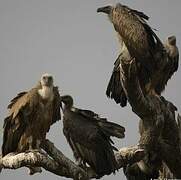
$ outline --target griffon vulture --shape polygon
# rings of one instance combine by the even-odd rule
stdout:
[[[178,69],[179,63],[179,51],[176,44],[176,37],[174,36],[170,36],[169,38],[168,36],[166,43],[164,44],[165,50],[166,48],[167,56],[168,56],[167,61],[161,73],[159,74],[163,75],[158,77],[160,77],[159,82],[155,89],[156,92],[160,95],[161,92],[164,91],[165,87],[166,86],[168,81],[172,76]]]
[[[163,82],[158,82],[158,78],[154,75],[158,72],[166,65],[167,59],[166,52],[164,46],[161,41],[157,36],[150,26],[145,22],[150,18],[142,12],[135,10],[121,4],[117,4],[115,7],[109,6],[102,7],[97,9],[97,12],[103,12],[107,14],[115,29],[118,35],[119,41],[125,47],[121,49],[121,53],[125,52],[128,56],[125,58],[129,58],[131,57],[136,59],[138,71],[138,74],[141,86],[144,92],[154,93],[157,85]],[[119,92],[116,87],[118,85],[114,83],[115,79],[119,79],[119,66],[117,62],[114,69],[107,90],[107,96],[115,99],[116,102],[121,104],[122,106],[126,106],[125,94],[121,87]],[[122,56],[119,56],[119,59],[122,60]],[[162,92],[155,92],[159,94]],[[119,87],[121,86],[119,82]]]
[[[64,116],[63,117],[63,131],[66,138],[73,152],[75,158],[79,163],[81,165],[85,167],[86,163],[95,171],[99,178],[105,175],[110,175],[108,174],[113,173],[118,169],[118,165],[115,159],[113,150],[118,150],[112,145],[113,141],[109,138],[112,136],[119,138],[123,138],[124,136],[125,129],[121,126],[112,122],[108,122],[107,119],[99,117],[97,114],[89,110],[84,110],[73,107],[73,98],[68,95],[60,97],[64,104],[63,111]]]
[[[51,125],[60,119],[60,105],[61,103],[58,88],[53,85],[53,77],[48,74],[43,74],[40,81],[34,88],[27,92],[22,92],[18,94],[15,98],[11,100],[11,102],[8,107],[9,111],[8,115],[4,121],[4,129],[2,151],[2,157],[9,153],[14,152],[21,152],[32,149],[40,149],[40,143],[46,138],[46,134],[49,130]]]

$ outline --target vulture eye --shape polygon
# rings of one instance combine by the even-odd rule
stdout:
[[[46,78],[44,75],[43,79],[45,80]]]

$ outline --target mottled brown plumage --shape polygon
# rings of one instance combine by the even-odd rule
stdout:
[[[163,48],[163,46],[160,40],[149,25],[147,23],[145,20],[148,20],[148,16],[147,16],[143,13],[132,9],[119,3],[114,7],[110,6],[109,6],[101,8],[98,9],[98,12],[103,12],[107,13],[109,17],[111,22],[112,22],[116,31],[120,37],[120,38],[125,44],[131,56],[132,57],[136,58],[136,60],[142,63],[145,67],[148,72],[149,73],[153,72],[156,65],[155,53],[158,51],[158,48]]]
[[[118,35],[118,38],[121,45],[121,52],[115,64],[111,78],[108,85],[106,93],[108,97],[113,99],[123,107],[126,105],[127,99],[121,84],[121,82],[117,82],[120,78],[120,61],[126,61],[126,59],[135,58],[137,66],[138,71],[138,75],[143,93],[156,93],[160,95],[162,91],[163,91],[168,80],[173,74],[176,70],[178,66],[178,59],[174,60],[172,52],[172,57],[168,54],[171,54],[171,50],[176,51],[169,43],[169,47],[163,45],[161,41],[157,36],[150,26],[145,22],[150,18],[142,12],[135,10],[121,4],[117,4],[115,7],[111,6],[107,6],[100,8],[98,8],[97,12],[103,12],[107,14],[115,29]]]
[[[39,148],[41,141],[45,139],[46,134],[49,130],[51,125],[60,119],[60,97],[59,93],[58,88],[53,86],[53,81],[52,77],[47,74],[42,76],[43,81],[46,81],[46,83],[42,85],[42,81],[35,87],[29,91],[20,93],[14,98],[8,106],[9,112],[8,116],[4,119],[4,129],[2,151],[3,156],[11,152],[20,152],[25,151],[31,149],[35,149]]]
[[[118,170],[118,166],[115,158],[113,150],[116,150],[116,148],[112,146],[113,142],[109,137],[114,136],[119,138],[123,138],[125,129],[121,126],[117,124],[108,121],[104,118],[100,118],[99,115],[89,110],[84,110],[73,107],[73,100],[71,96],[62,96],[61,99],[64,104],[63,113],[64,114],[63,121],[63,131],[66,138],[70,146],[73,151],[75,159],[81,162],[81,165],[85,166],[86,163],[91,166],[91,168],[95,171],[99,178],[103,176],[103,175],[107,175]]]

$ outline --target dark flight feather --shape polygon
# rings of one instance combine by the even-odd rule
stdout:
[[[92,121],[96,121],[100,127],[101,129],[108,137],[113,136],[119,138],[124,138],[124,136],[125,128],[115,123],[107,121],[107,119],[105,118],[98,117],[100,116],[92,111],[74,108],[77,113]]]
[[[127,105],[127,98],[122,86],[120,76],[120,59],[122,54],[120,54],[116,60],[114,64],[114,66],[112,74],[107,87],[106,92],[107,97],[111,98],[112,100],[113,98],[116,103],[121,105],[121,107],[123,107]]]

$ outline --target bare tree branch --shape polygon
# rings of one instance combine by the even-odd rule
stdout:
[[[65,167],[72,176],[73,177],[80,177],[77,179],[83,179],[81,178],[85,179],[89,177],[88,176],[83,169],[78,166],[72,161],[65,156],[64,155],[61,151],[56,148],[53,143],[48,140],[44,140],[46,141],[42,144],[42,148],[57,162],[61,165]]]
[[[35,167],[33,166],[40,167],[40,166],[42,167],[46,170],[51,172],[60,176],[70,177],[66,169],[58,164],[58,163],[50,158],[44,153],[37,151],[32,151],[28,152],[25,152],[17,154],[11,153],[2,158],[1,156],[0,161],[0,167],[6,169],[17,169],[22,167],[26,167],[30,166]]]
[[[0,169],[17,169],[23,167],[42,167],[46,170],[51,172],[59,176],[70,178],[77,180],[85,180],[97,177],[93,170],[89,168],[85,170],[81,168],[72,161],[66,157],[65,157],[63,153],[55,147],[53,143],[52,143],[48,140],[47,140],[42,145],[43,149],[48,153],[45,153],[41,151],[36,150],[27,152],[23,152],[18,154],[11,153],[2,158],[1,156],[0,159]],[[137,146],[132,146],[134,147],[124,148],[120,149],[115,155],[117,161],[119,165],[119,168],[121,168],[127,164],[133,163],[143,159],[144,155],[144,151]]]

